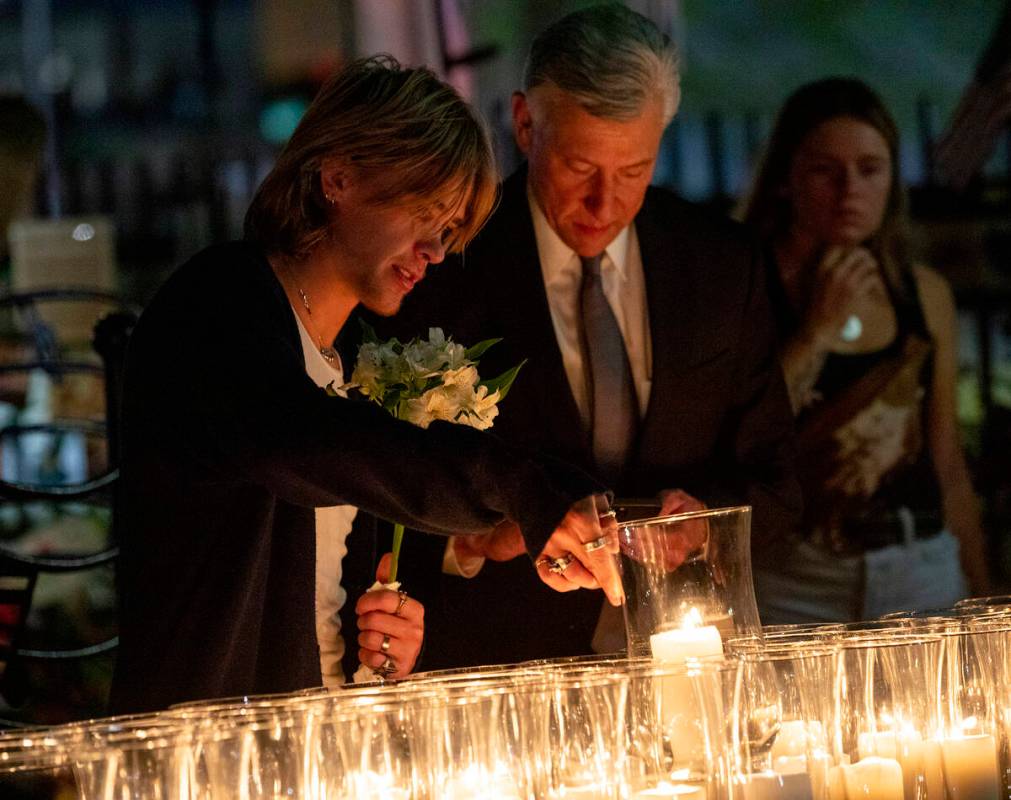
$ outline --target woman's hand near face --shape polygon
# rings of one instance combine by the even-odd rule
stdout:
[[[357,601],[359,658],[360,662],[374,669],[381,667],[389,656],[397,668],[388,677],[404,678],[412,671],[420,652],[424,635],[424,608],[421,603],[403,593],[389,590],[377,590],[366,593]],[[385,554],[377,567],[376,579],[384,584],[388,581],[391,554]]]
[[[810,337],[827,348],[835,341],[850,315],[854,313],[856,306],[876,292],[884,290],[878,262],[868,249],[861,247],[847,248],[834,246],[827,249],[818,264],[809,301],[806,308],[804,325]]]

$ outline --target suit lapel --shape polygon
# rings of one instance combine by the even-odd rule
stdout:
[[[504,184],[501,206],[496,215],[502,223],[486,243],[493,257],[481,261],[492,266],[496,273],[483,276],[485,285],[491,293],[488,306],[497,309],[497,320],[509,352],[517,352],[530,359],[514,389],[518,396],[525,398],[526,414],[540,418],[542,436],[571,448],[574,441],[584,443],[581,452],[584,464],[589,455],[589,445],[567,377],[554,329],[542,275],[531,214],[526,194],[526,168],[511,176]],[[503,410],[504,423],[509,413],[510,395]]]
[[[636,458],[665,444],[651,440],[652,422],[663,411],[663,399],[678,389],[679,365],[683,363],[682,354],[689,352],[694,315],[685,302],[696,294],[689,285],[697,271],[685,267],[693,258],[688,237],[677,235],[678,221],[674,219],[659,219],[656,206],[648,195],[635,221],[645,279],[652,355],[652,380],[649,401],[634,451]]]

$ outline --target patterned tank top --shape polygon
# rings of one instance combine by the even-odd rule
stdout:
[[[829,354],[815,387],[818,399],[797,417],[798,473],[804,495],[806,533],[811,541],[838,553],[856,553],[902,541],[903,525],[899,509],[909,509],[915,518],[917,536],[929,535],[941,529],[940,497],[926,445],[926,417],[934,348],[911,275],[903,299],[892,297],[897,319],[897,333],[892,343],[875,352],[856,354]],[[797,323],[783,293],[775,300],[780,309],[781,334],[788,337]]]

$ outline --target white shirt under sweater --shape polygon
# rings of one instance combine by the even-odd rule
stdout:
[[[345,650],[339,613],[346,601],[346,591],[341,587],[342,561],[347,552],[346,541],[358,508],[348,505],[315,508],[316,534],[315,625],[320,657],[322,684],[327,687],[343,684],[345,680],[341,664]],[[344,383],[342,367],[339,360],[333,365],[325,359],[300,319],[296,314],[307,374],[321,388],[333,382],[335,388]]]

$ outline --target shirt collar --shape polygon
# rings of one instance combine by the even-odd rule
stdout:
[[[559,275],[570,269],[572,264],[579,264],[577,255],[568,245],[564,243],[548,222],[528,183],[527,188],[527,196],[532,215],[537,246],[543,273],[546,280]],[[630,226],[625,226],[605,248],[604,252],[608,255],[622,282],[626,279],[630,230]]]

